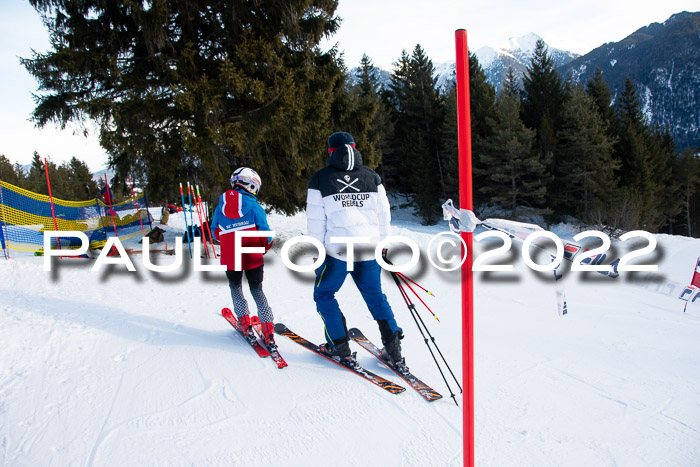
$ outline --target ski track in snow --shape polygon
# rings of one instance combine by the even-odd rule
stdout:
[[[279,371],[268,358],[262,360],[218,312],[232,303],[224,274],[192,272],[187,258],[181,272],[161,275],[144,270],[139,256],[131,257],[139,272],[129,274],[113,266],[99,274],[91,273],[92,260],[55,260],[53,273],[43,271],[43,258],[19,255],[0,264],[0,466],[60,465],[111,466],[134,465],[183,465],[260,466],[337,464],[344,465],[458,466],[462,464],[462,397],[448,372],[444,372],[461,407],[456,407],[388,273],[382,284],[406,336],[402,344],[410,370],[441,393],[444,399],[428,404],[409,386],[403,394],[392,395],[280,336],[275,337],[289,367]],[[557,316],[554,284],[517,263],[515,273],[475,276],[476,464],[499,466],[526,465],[696,465],[700,451],[700,304],[691,304],[683,314],[683,302],[636,286],[630,279],[568,275],[564,280],[570,313],[564,317]],[[322,342],[323,328],[312,301],[312,277],[291,273],[279,260],[280,241],[266,259],[264,288],[277,319],[316,344]],[[459,274],[435,272],[423,263],[408,274],[438,296],[421,296],[441,318],[439,324],[412,298],[456,376],[461,379],[461,322]],[[700,250],[699,240],[658,235],[663,252],[659,276],[686,284]],[[380,343],[379,332],[355,287],[348,283],[337,295],[350,327],[357,326],[375,343]],[[418,226],[408,214],[397,213],[393,234],[410,236],[423,247],[445,226]],[[270,215],[270,225],[285,239],[305,232],[303,216]],[[371,371],[407,386],[366,351],[353,344],[361,364]],[[169,247],[185,225],[181,215],[172,215],[166,236]],[[169,264],[173,256],[155,256],[156,263]],[[245,288],[252,310],[255,304]]]

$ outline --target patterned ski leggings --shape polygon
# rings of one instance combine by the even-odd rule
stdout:
[[[248,304],[243,294],[242,279],[244,271],[248,282],[250,291],[256,304],[258,312],[258,316],[261,322],[273,322],[274,319],[272,311],[268,303],[262,287],[263,275],[263,264],[257,268],[243,271],[235,271],[227,270],[226,275],[228,279],[234,308],[234,312],[239,318],[245,315],[249,314]]]

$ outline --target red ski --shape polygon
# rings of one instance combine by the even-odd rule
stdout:
[[[280,354],[276,345],[275,344],[274,348],[267,347],[272,359],[275,363],[279,369],[289,366]],[[261,323],[258,316],[251,316],[251,323],[255,331],[264,343],[265,342],[264,337],[262,331]]]
[[[221,311],[222,315],[242,336],[246,342],[248,342],[260,357],[267,357],[271,355],[257,340],[254,335],[252,337],[244,335],[238,328],[238,323],[235,317],[229,308],[223,308]]]

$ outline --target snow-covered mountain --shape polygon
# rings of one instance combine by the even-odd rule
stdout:
[[[526,66],[529,64],[535,50],[537,41],[544,39],[533,32],[517,38],[511,37],[506,44],[500,47],[485,46],[478,49],[475,53],[487,77],[487,81],[499,90],[509,67],[513,67],[517,77],[522,77],[526,70]],[[547,45],[549,54],[557,67],[565,65],[580,56],[572,52],[561,50]]]
[[[654,23],[639,29],[619,42],[607,43],[584,55],[558,68],[560,74],[585,84],[598,68],[609,85],[614,98],[624,87],[625,80],[628,76],[635,83],[647,117],[653,126],[663,129],[668,128],[678,148],[683,149],[686,145],[697,146],[700,135],[700,41],[700,12],[684,12],[673,15],[663,23]]]
[[[509,66],[513,67],[518,77],[522,76],[533,54],[538,40],[543,39],[538,35],[532,32],[523,36],[509,38],[506,44],[499,46],[483,46],[475,52],[480,64],[486,73],[487,81],[499,89]],[[438,78],[438,87],[446,92],[451,86],[454,80],[455,61],[434,64],[435,74]],[[554,60],[557,67],[562,66],[579,57],[578,54],[554,48],[548,45],[548,52]],[[390,81],[390,71],[377,69],[377,76],[381,87],[387,86]],[[359,67],[351,70],[351,80],[356,81]]]

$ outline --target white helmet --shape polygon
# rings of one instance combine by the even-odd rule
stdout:
[[[242,167],[235,170],[231,176],[230,181],[233,188],[239,186],[254,195],[257,195],[261,186],[261,177],[253,170],[246,167]]]

